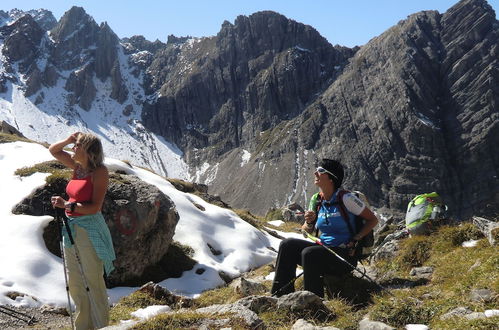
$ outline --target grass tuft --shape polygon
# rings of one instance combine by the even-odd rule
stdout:
[[[138,309],[147,307],[151,305],[163,305],[164,302],[154,298],[144,292],[136,291],[131,294],[120,299],[116,305],[111,308],[110,313],[110,317],[111,325],[122,320],[126,320],[132,318],[130,314]]]
[[[397,297],[397,298],[378,297],[375,304],[370,312],[371,319],[383,322],[391,326],[399,327],[403,327],[407,324],[428,324],[432,318],[438,311],[433,306],[429,306],[417,299],[405,296],[401,298]]]
[[[421,266],[429,259],[431,254],[432,240],[430,236],[416,236],[409,238],[402,243],[402,245],[399,256],[396,258],[400,268],[403,269],[408,269],[412,267],[417,267]]]

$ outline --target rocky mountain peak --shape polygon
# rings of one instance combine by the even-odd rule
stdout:
[[[295,46],[299,46],[305,49],[315,49],[319,46],[325,46],[329,44],[315,29],[310,26],[291,20],[280,14],[272,11],[261,11],[248,16],[239,15],[233,24],[223,24],[221,29],[217,36],[220,41],[227,39],[236,41],[238,47],[244,51],[248,51],[251,55],[255,55],[259,52],[270,50],[274,52],[278,52]]]
[[[0,28],[0,34],[5,38],[5,42],[2,52],[11,61],[17,61],[24,60],[20,68],[24,73],[30,65],[31,67],[33,61],[37,54],[37,49],[44,32],[40,27],[37,22],[33,19],[31,15],[27,14],[22,16],[9,25],[4,26]]]
[[[152,42],[148,40],[142,35],[136,35],[129,38],[124,38],[120,41],[124,44],[127,53],[136,53],[142,51],[147,51],[153,54],[157,52],[160,49],[165,48],[166,44],[158,40]]]
[[[13,22],[22,17],[26,15],[30,15],[39,25],[45,32],[53,28],[57,23],[57,21],[51,12],[45,9],[40,9],[34,10],[24,11],[17,9],[13,9],[7,12],[0,10],[0,26]]]
[[[95,42],[97,33],[99,27],[92,17],[88,15],[82,7],[73,6],[71,9],[66,12],[55,27],[50,31],[52,39],[57,43],[65,42],[71,39],[80,42],[79,47],[85,48],[91,45]]]

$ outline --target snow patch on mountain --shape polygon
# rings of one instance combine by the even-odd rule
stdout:
[[[144,128],[141,122],[142,103],[145,99],[144,90],[141,84],[142,80],[142,74],[136,77],[132,74],[128,56],[124,54],[123,48],[118,46],[118,56],[123,82],[129,92],[128,100],[121,104],[109,97],[112,89],[112,83],[110,78],[103,81],[94,77],[93,82],[96,89],[96,94],[90,110],[86,111],[77,105],[69,105],[67,97],[69,92],[64,89],[66,81],[73,71],[58,71],[59,78],[55,87],[43,87],[36,93],[29,97],[24,96],[26,77],[18,72],[15,64],[13,65],[16,84],[9,79],[6,83],[6,91],[0,94],[0,119],[5,121],[17,129],[28,138],[38,141],[51,143],[64,138],[75,131],[92,132],[101,137],[106,156],[129,161],[136,165],[149,168],[162,175],[183,179],[188,179],[188,167],[182,158],[183,154],[178,147]],[[0,76],[7,76],[4,66],[5,60],[0,54]],[[41,71],[46,67],[46,59],[41,58],[36,64]],[[45,42],[52,42],[47,37]],[[0,51],[4,45],[0,43]]]

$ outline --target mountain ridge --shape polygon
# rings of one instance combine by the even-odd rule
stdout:
[[[65,109],[62,113],[68,123],[86,126],[83,118],[97,109],[116,119],[106,123],[123,125],[120,133],[111,133],[110,147],[124,135],[135,135],[134,141],[142,145],[153,139],[155,143],[132,155],[132,159],[169,175],[169,161],[156,149],[168,142],[178,150],[174,163],[193,179],[210,185],[210,191],[237,207],[244,207],[263,215],[268,209],[296,201],[303,204],[315,189],[311,183],[312,170],[319,157],[329,157],[341,159],[347,168],[346,186],[365,191],[375,206],[402,213],[413,195],[428,190],[440,191],[456,218],[499,212],[498,171],[499,166],[497,101],[499,92],[497,61],[498,25],[494,11],[485,0],[462,0],[446,12],[426,11],[411,15],[360,48],[332,46],[313,27],[296,22],[274,12],[258,12],[248,16],[238,16],[233,24],[226,21],[217,36],[198,38],[169,36],[167,43],[150,42],[139,36],[119,40],[105,22],[99,26],[80,8],[73,6],[49,32],[51,41],[32,32],[33,40],[15,61],[10,60],[8,43],[16,35],[1,26],[4,72],[0,76],[0,90],[8,97],[11,85],[25,84],[24,94],[42,109],[57,82],[65,80],[64,91],[60,92]],[[14,123],[15,114],[2,116],[29,137],[29,127]],[[48,64],[36,69],[32,63],[41,59]],[[77,25],[82,19],[89,24]]]

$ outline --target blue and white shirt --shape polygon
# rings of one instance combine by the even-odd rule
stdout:
[[[337,190],[329,201],[322,201],[322,205],[318,211],[316,226],[321,232],[320,239],[325,245],[335,247],[348,243],[352,238],[348,227],[344,219],[342,218],[339,205],[337,202]],[[355,228],[355,216],[360,214],[366,207],[363,201],[353,194],[352,193],[343,194],[343,202],[347,211],[352,228]]]

